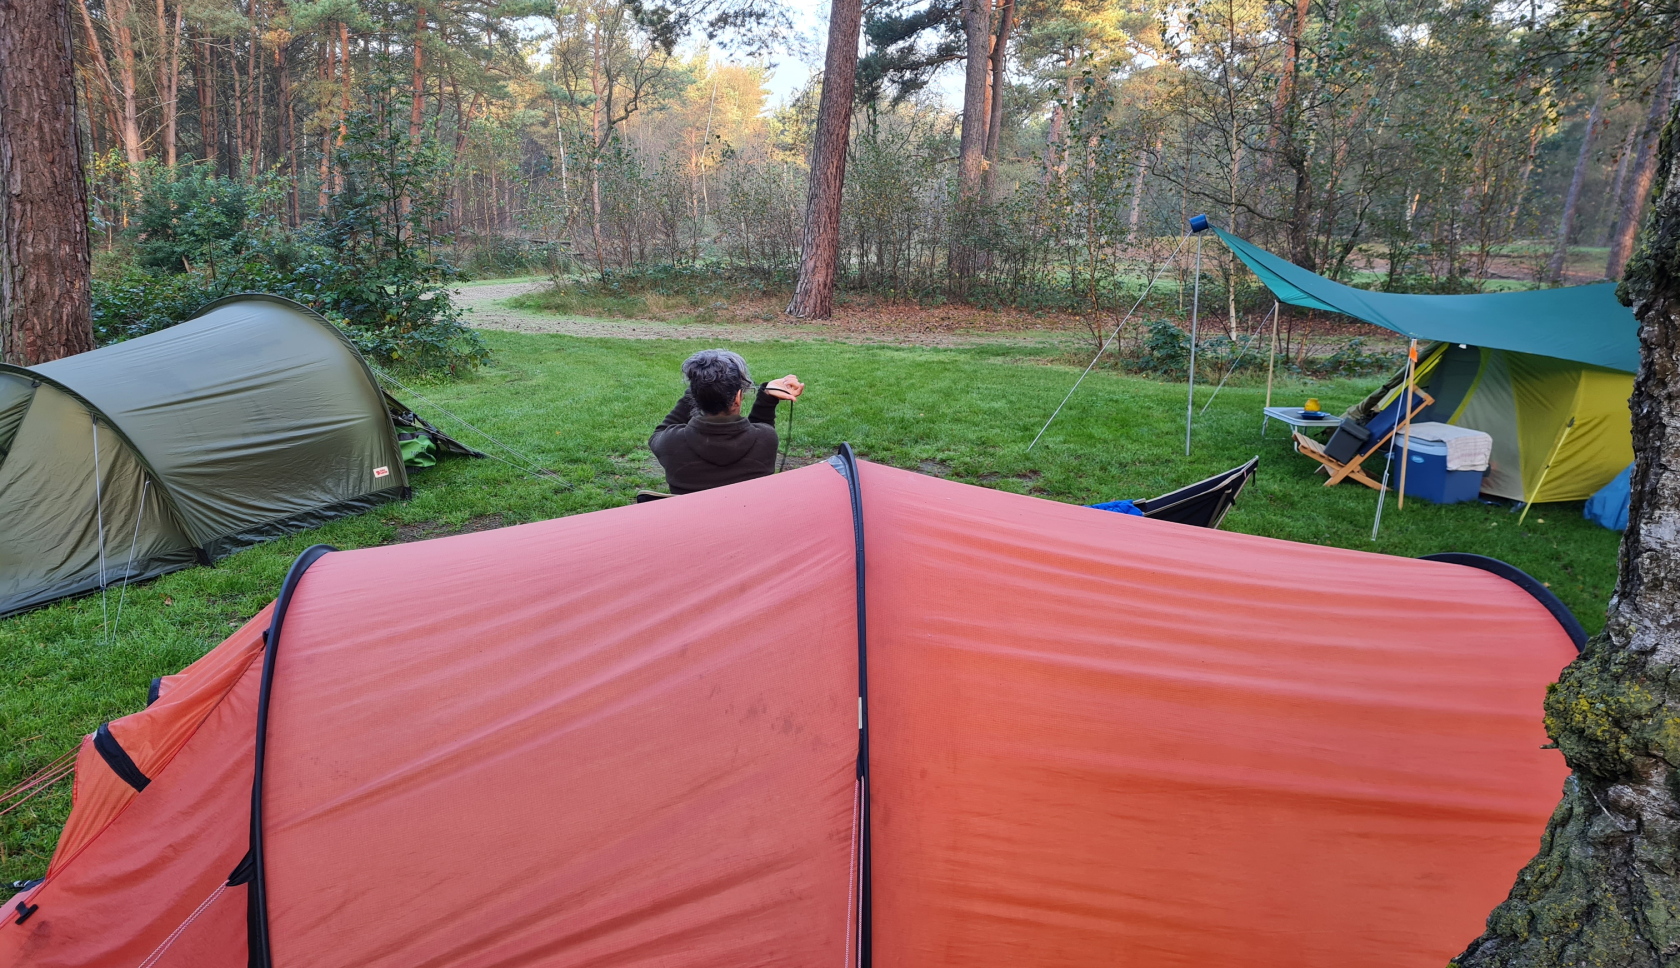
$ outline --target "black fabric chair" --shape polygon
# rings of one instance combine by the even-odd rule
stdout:
[[[1243,490],[1256,474],[1258,461],[1257,455],[1241,466],[1155,498],[1133,501],[1134,506],[1147,518],[1217,529]]]

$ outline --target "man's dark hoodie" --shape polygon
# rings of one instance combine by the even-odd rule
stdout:
[[[671,494],[684,494],[766,476],[773,474],[778,447],[775,419],[777,399],[760,385],[749,415],[706,415],[696,406],[691,395],[686,393],[656,428],[648,445],[663,467]]]

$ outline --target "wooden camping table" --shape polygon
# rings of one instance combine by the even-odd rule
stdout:
[[[1263,407],[1263,416],[1262,434],[1264,438],[1267,425],[1270,419],[1277,419],[1293,428],[1304,430],[1314,430],[1333,429],[1341,424],[1339,417],[1327,414],[1324,418],[1315,419],[1302,417],[1303,408],[1297,407]]]

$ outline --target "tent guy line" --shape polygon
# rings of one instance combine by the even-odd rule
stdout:
[[[527,455],[510,446],[453,412],[408,386],[387,372],[369,362],[369,367],[377,377],[396,386],[406,394],[422,401],[525,463],[521,465],[492,454],[485,455],[540,480],[552,480],[570,491],[574,485],[560,477],[558,473],[548,469]]]
[[[1177,247],[1160,265],[1144,291],[1122,319],[1061,402],[1026,449],[1030,452],[1071,398],[1085,378],[1141,304],[1147,297],[1160,277],[1181,251],[1185,241],[1190,237],[1188,233],[1180,239]]]

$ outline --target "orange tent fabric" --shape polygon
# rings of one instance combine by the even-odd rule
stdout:
[[[854,520],[847,479],[828,464],[682,498],[478,534],[321,556],[296,583],[274,653],[261,804],[268,935],[274,966],[611,966],[882,965],[1440,965],[1464,946],[1535,848],[1566,771],[1540,726],[1541,697],[1574,648],[1547,610],[1512,583],[1474,569],[1218,533],[993,492],[868,464],[859,467],[868,611],[869,812],[858,802],[859,658]],[[262,616],[167,688],[164,701],[108,730],[157,773],[118,808],[83,803],[89,783],[110,787],[105,760],[84,757],[77,804],[48,880],[19,899],[32,913],[0,922],[0,964],[133,967],[247,964],[249,887],[227,882],[248,851]]]

